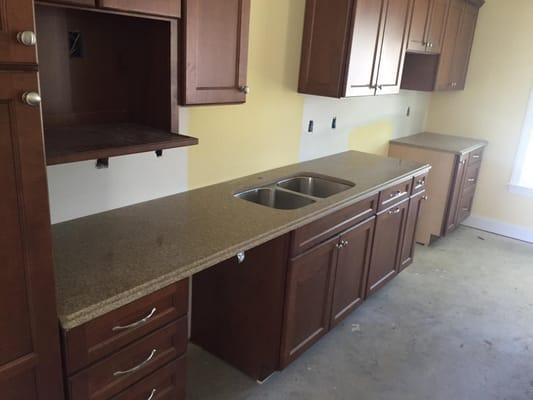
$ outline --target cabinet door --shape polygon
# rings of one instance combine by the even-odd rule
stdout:
[[[281,354],[281,368],[286,366],[327,333],[330,325],[331,302],[335,267],[337,256],[337,245],[340,238],[336,237],[295,258],[290,261],[288,270],[284,325]]]
[[[29,32],[35,32],[34,23],[33,0],[0,0],[0,64],[35,64],[37,60],[36,55],[36,47],[29,42],[25,45],[17,40],[18,33]]]
[[[400,89],[408,36],[410,16],[411,15],[410,0],[388,0],[384,15],[384,23],[377,82],[377,89],[376,94],[381,95],[399,93]]]
[[[352,37],[348,63],[346,97],[372,95],[376,94],[377,77],[379,62],[379,53],[384,25],[382,18],[386,12],[386,0],[359,0],[354,2],[354,16]]]
[[[427,37],[426,41],[427,47],[427,51],[431,53],[437,54],[441,52],[445,28],[449,5],[449,0],[432,0],[432,4]]]
[[[461,194],[461,198],[458,205],[457,216],[457,220],[456,224],[458,225],[462,223],[465,219],[469,217],[471,213],[474,199],[476,186],[475,185],[471,185],[464,188]]]
[[[438,70],[435,87],[436,90],[453,90],[454,56],[461,24],[461,19],[465,5],[465,0],[451,0],[445,29],[445,33],[442,46]]]
[[[135,12],[179,18],[181,14],[181,0],[152,0],[148,1],[144,0],[100,0],[100,5],[102,8],[106,8],[129,12]],[[84,1],[93,1],[91,0],[81,0]]]
[[[414,258],[416,230],[421,210],[423,203],[426,198],[426,192],[423,191],[410,198],[407,219],[405,227],[404,239],[403,240],[399,270],[401,271],[411,264]]]
[[[181,101],[182,105],[237,103],[245,103],[248,90],[247,83],[248,40],[249,32],[250,0],[184,0],[183,62],[182,71],[183,75]]]
[[[63,398],[58,329],[52,263],[50,223],[40,110],[22,103],[20,94],[29,91],[38,91],[37,74],[28,72],[0,72],[0,183],[2,195],[0,199],[0,218],[2,225],[0,232],[0,257],[2,264],[0,271],[0,391],[2,400],[59,399]]]
[[[463,90],[465,87],[466,77],[468,69],[470,57],[478,15],[479,7],[467,3],[464,8],[461,20],[460,28],[458,33],[457,42],[455,49],[453,58],[452,77],[452,88],[455,90]]]
[[[454,230],[458,224],[457,213],[465,176],[466,164],[468,156],[463,156],[457,158],[453,181],[449,197],[447,214],[444,227],[443,228],[443,236]]]
[[[335,276],[335,280],[331,318],[331,325],[335,326],[351,312],[362,303],[365,294],[366,284],[374,231],[375,217],[372,218],[352,228],[341,236],[341,248],[338,253],[338,258]]]
[[[369,295],[374,293],[388,282],[397,274],[399,265],[402,241],[408,211],[409,201],[407,200],[397,206],[378,214],[375,231],[371,262],[369,272],[367,287],[367,294]]]
[[[407,50],[414,52],[426,52],[426,41],[428,28],[430,24],[431,0],[414,0],[413,5],[413,13],[412,17]]]

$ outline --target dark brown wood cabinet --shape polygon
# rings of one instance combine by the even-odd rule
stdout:
[[[0,64],[13,65],[36,64],[37,59],[36,52],[36,41],[34,36],[35,32],[33,2],[30,0],[0,0]]]
[[[413,5],[413,10],[407,50],[408,52],[431,53],[440,53],[442,45],[446,21],[450,0],[414,0]]]
[[[40,107],[23,104],[22,93],[39,91],[37,72],[0,71],[0,185],[2,189],[0,204],[0,218],[2,222],[0,233],[0,256],[2,263],[0,275],[0,397],[4,400],[62,399],[63,395],[54,281],[46,172],[44,159]]]
[[[168,17],[179,18],[181,15],[181,0],[152,0],[148,1],[144,0],[99,0],[100,7],[110,9],[129,12],[136,12],[145,14],[166,16]]]
[[[250,90],[247,83],[248,45],[250,10],[250,0],[183,0],[183,8],[182,39],[180,104],[185,105],[239,103],[246,102],[246,97]]]
[[[335,326],[341,321],[363,302],[365,295],[367,276],[370,262],[370,258],[374,233],[375,217],[372,217],[343,233],[340,238],[340,246],[335,273],[331,318],[331,327]]]
[[[280,342],[282,327],[288,256],[289,236],[285,235],[243,253],[241,260],[234,257],[193,276],[192,303],[191,341],[233,365],[255,379],[262,380],[266,378],[279,368]]]
[[[372,254],[367,286],[367,295],[371,295],[381,288],[389,281],[396,276],[399,270],[399,266],[404,234],[408,215],[409,201],[404,199],[404,201],[386,210],[379,213],[377,217]]]
[[[462,192],[466,169],[466,164],[468,160],[468,155],[457,157],[456,166],[454,169],[453,181],[452,186],[445,225],[443,229],[445,234],[446,234],[456,229],[459,224],[457,213]]]
[[[333,2],[329,0],[307,0],[299,86],[299,92],[331,97],[343,97],[373,95],[397,93],[399,90],[404,61],[411,10],[411,0],[357,0],[337,0]]]
[[[399,272],[408,267],[413,262],[416,240],[416,232],[418,221],[420,216],[423,203],[427,199],[425,190],[417,193],[410,198],[408,211],[407,215],[407,219],[405,223],[405,229],[401,251],[399,267]]]
[[[428,91],[463,90],[465,86],[471,50],[473,43],[477,20],[480,7],[484,4],[484,0],[449,0],[449,4],[442,43],[440,47],[440,56],[414,53],[407,53],[402,81],[402,88],[406,89]]]
[[[331,304],[334,285],[335,269],[337,261],[339,238],[334,237],[290,261],[288,268],[284,328],[281,350],[281,367],[286,366],[315,343],[328,332],[330,326]]]

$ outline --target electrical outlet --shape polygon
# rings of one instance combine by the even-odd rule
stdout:
[[[312,120],[310,120],[308,126],[308,132],[309,134],[313,133],[314,129],[314,121]]]
[[[332,119],[332,123],[331,127],[332,129],[336,129],[337,127],[337,117],[335,117]]]
[[[410,117],[411,112],[411,108],[409,107],[408,107],[406,112],[406,116],[409,117]]]

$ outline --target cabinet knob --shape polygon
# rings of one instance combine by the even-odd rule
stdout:
[[[27,105],[34,107],[39,106],[41,103],[41,96],[36,92],[25,92],[22,96],[22,102]]]
[[[378,90],[383,90],[383,85],[379,85],[377,86]]]
[[[399,214],[401,211],[401,209],[397,207],[398,208],[393,209],[388,211],[388,214],[392,215]]]
[[[244,86],[240,86],[239,89],[241,92],[247,95],[250,94],[250,87],[246,85]]]
[[[151,391],[150,396],[146,399],[149,400],[153,400],[155,397],[155,395],[157,391],[155,388]]]
[[[29,31],[22,31],[24,32],[19,32],[17,35],[17,41],[21,44],[25,46],[31,47],[35,46],[37,41],[35,32]]]
[[[245,257],[245,253],[246,252],[242,251],[238,253],[237,254],[237,259],[239,264],[241,264],[245,261],[246,255]]]
[[[427,201],[429,200],[429,197],[428,196],[424,196],[423,195],[422,200]]]

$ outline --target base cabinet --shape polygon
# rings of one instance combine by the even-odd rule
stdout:
[[[397,275],[405,226],[408,214],[409,201],[407,200],[382,212],[377,216],[372,255],[372,259],[370,267],[367,289],[367,295],[371,295],[381,288],[389,281]]]
[[[285,367],[313,344],[329,330],[331,301],[334,279],[334,273],[337,257],[337,247],[339,241],[337,236],[290,261],[288,272],[284,330],[282,344],[281,366]]]
[[[399,272],[400,272],[412,263],[414,259],[414,253],[416,240],[415,240],[419,217],[420,217],[423,203],[427,199],[425,191],[417,194],[410,199],[404,236],[399,267]]]

